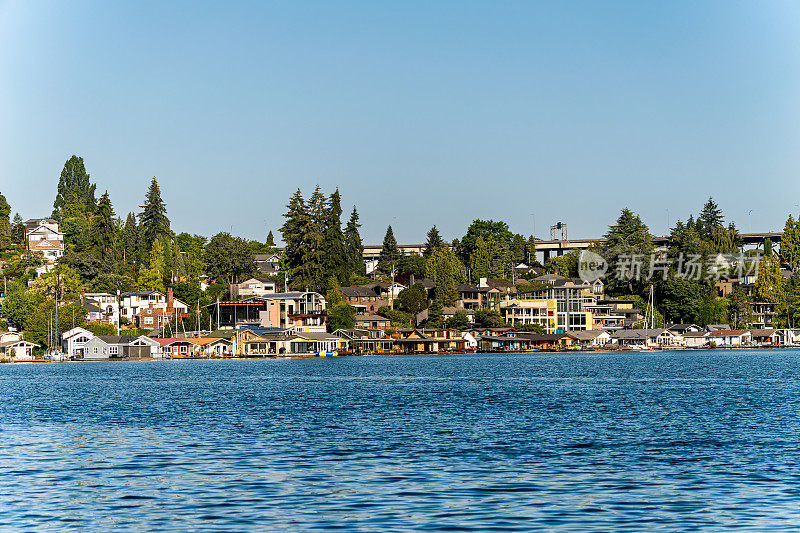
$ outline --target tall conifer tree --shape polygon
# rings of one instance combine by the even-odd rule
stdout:
[[[170,234],[170,223],[168,218],[165,204],[162,199],[159,187],[155,176],[153,177],[147,193],[144,205],[140,206],[143,210],[139,215],[141,228],[141,235],[144,247],[144,253],[148,252],[153,246],[156,240],[161,237],[168,237]]]

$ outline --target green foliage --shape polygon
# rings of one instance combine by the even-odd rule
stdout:
[[[45,274],[33,281],[30,285],[30,291],[44,298],[51,299],[58,296],[58,299],[64,299],[66,295],[74,295],[81,290],[83,285],[80,277],[75,270],[66,265],[61,264],[53,271]]]
[[[327,324],[328,332],[332,332],[338,329],[348,329],[353,328],[355,324],[356,308],[346,303],[340,303],[333,306],[329,306],[327,309]]]
[[[492,310],[481,310],[476,312],[474,316],[475,326],[482,328],[497,328],[506,326],[506,322],[500,314],[499,312]]]
[[[649,267],[649,257],[653,250],[652,236],[647,226],[642,222],[641,218],[626,207],[622,211],[615,224],[609,227],[606,237],[606,243],[594,250],[606,259],[609,265],[609,270],[605,280],[605,292],[611,294],[643,293],[645,286],[645,280]],[[638,279],[635,271],[628,276],[618,276],[619,272],[629,273],[629,259],[635,256],[641,258],[644,263],[642,267],[642,275]]]
[[[780,270],[780,266],[777,256],[772,256],[763,258],[758,267],[758,274],[755,285],[755,295],[756,301],[777,304],[782,304],[785,297],[785,280]]]
[[[337,284],[343,284],[348,282],[350,276],[349,257],[344,234],[341,227],[341,197],[337,188],[330,198],[326,224],[324,230],[324,247],[323,266],[326,277],[335,279]],[[325,283],[330,287],[331,283]]]
[[[345,303],[343,295],[341,291],[338,287],[333,287],[329,289],[326,295],[326,302],[329,307],[333,307]]]
[[[94,214],[92,218],[91,227],[90,243],[93,251],[100,259],[113,259],[116,243],[116,228],[114,222],[115,215],[107,190],[101,197]]]
[[[509,230],[508,225],[501,221],[485,220],[475,219],[467,230],[466,234],[460,242],[459,251],[459,255],[461,259],[465,264],[469,262],[477,247],[477,241],[479,237],[483,237],[484,241],[492,237],[497,244],[510,247],[513,239],[513,235]]]
[[[425,244],[425,248],[423,252],[423,257],[427,259],[433,252],[437,248],[445,245],[439,231],[435,225],[427,232],[427,239]]]
[[[12,324],[20,329],[25,329],[30,318],[33,314],[42,299],[39,295],[28,290],[23,283],[16,281],[10,281],[8,285],[2,308],[4,317]]]
[[[389,320],[394,327],[413,327],[415,320],[415,315],[411,313],[397,309],[390,309],[385,306],[381,306],[386,308],[380,316],[383,316]]]
[[[727,322],[735,329],[741,329],[749,326],[754,321],[751,299],[746,288],[739,286],[731,293],[726,297],[727,301]]]
[[[269,231],[265,244],[268,248],[273,249],[274,249],[276,245],[275,244],[274,236],[272,231]]]
[[[344,234],[344,238],[348,261],[349,269],[353,275],[357,275],[361,276],[365,275],[365,264],[363,258],[363,245],[359,231],[360,226],[358,213],[355,207],[354,207],[345,229]],[[350,283],[355,283],[351,279]]]
[[[201,301],[203,295],[200,286],[199,279],[195,277],[191,277],[182,281],[176,281],[172,286],[174,297],[185,303],[189,306],[190,311],[194,312],[197,306]]]
[[[515,330],[522,332],[527,332],[531,333],[542,334],[546,333],[545,329],[540,324],[536,323],[534,324],[524,324],[516,327]]]
[[[12,237],[10,218],[11,209],[5,197],[0,193],[0,249],[5,249],[9,247],[11,243]]]
[[[113,324],[99,323],[88,323],[80,327],[82,327],[97,336],[105,336],[114,335],[116,332],[116,328]]]
[[[390,273],[396,268],[397,264],[401,257],[401,254],[394,236],[391,224],[387,229],[383,242],[382,248],[379,255],[379,260],[378,269],[385,273]]]
[[[159,186],[155,177],[153,177],[147,193],[144,204],[141,207],[143,211],[139,214],[140,224],[140,235],[142,242],[142,248],[145,253],[151,249],[158,239],[171,237],[170,222],[167,216],[166,206],[162,199]]]
[[[61,173],[57,189],[57,194],[53,206],[53,218],[63,223],[65,218],[74,217],[81,217],[85,218],[93,213],[96,205],[95,190],[96,186],[90,183],[90,177],[85,168],[83,158],[73,155],[66,161]]]
[[[424,256],[412,254],[413,255],[404,255],[400,257],[396,267],[396,278],[409,279],[412,275],[419,279],[424,278],[425,272],[425,260]]]
[[[548,259],[544,265],[546,272],[556,274],[570,278],[578,278],[579,257],[577,252],[570,252],[561,256],[555,256]]]
[[[795,221],[791,213],[786,222],[780,241],[780,260],[786,263],[797,264],[800,260],[800,220]]]
[[[136,288],[136,280],[130,276],[110,273],[105,273],[97,276],[91,281],[87,288],[89,292],[102,292],[112,294],[116,294],[118,290],[122,293],[134,291]]]
[[[240,282],[254,275],[257,269],[247,241],[241,238],[231,236],[227,231],[213,236],[205,248],[204,258],[207,272],[210,276],[219,281],[225,280],[228,284]]]
[[[23,221],[19,213],[15,213],[12,226],[12,239],[15,244],[20,245],[24,244],[25,238],[25,229]]]
[[[416,314],[427,308],[427,292],[424,286],[419,283],[415,283],[412,287],[404,288],[398,295],[398,301],[401,309],[409,313]]]
[[[27,321],[25,329],[25,339],[46,348],[60,346],[60,334],[74,327],[83,327],[86,323],[86,310],[78,304],[72,303],[58,307],[57,314],[54,300],[47,300],[38,304],[34,311]]]
[[[457,330],[462,331],[471,327],[472,325],[466,312],[464,311],[456,311],[453,316],[452,316],[445,321],[445,327]]]
[[[440,307],[453,306],[458,297],[458,295],[454,285],[465,282],[465,274],[463,266],[454,252],[449,247],[439,247],[430,255],[426,263],[425,273],[427,278],[433,279],[437,285],[434,292],[434,300]]]

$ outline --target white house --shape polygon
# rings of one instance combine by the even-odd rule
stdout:
[[[67,357],[78,356],[83,356],[84,354],[86,344],[95,336],[92,332],[80,327],[76,327],[67,331],[62,334],[62,351]]]
[[[107,293],[85,293],[83,296],[83,304],[87,309],[87,319],[89,322],[98,323],[117,324],[119,316],[119,302],[117,296]]]
[[[704,346],[708,343],[707,332],[703,331],[699,331],[695,332],[691,331],[683,334],[684,342],[686,348],[699,348]]]
[[[735,347],[747,345],[752,343],[752,334],[750,330],[721,330],[708,333],[707,337],[709,345],[719,347]]]
[[[142,310],[151,308],[163,311],[167,316],[174,317],[177,312],[178,318],[184,318],[189,315],[189,310],[187,304],[173,297],[172,289],[170,287],[165,295],[158,291],[152,290],[138,291],[125,293],[121,295],[121,306],[119,311],[122,317],[127,319],[130,323],[134,323],[134,319]]]
[[[231,284],[230,287],[231,297],[235,298],[255,296],[263,296],[267,294],[276,294],[276,286],[275,282],[264,278],[251,278],[239,284]]]
[[[50,262],[54,262],[64,254],[64,234],[60,230],[59,224],[55,220],[48,218],[32,219],[25,222],[25,232],[27,247],[29,251],[42,253],[46,261]]]
[[[38,345],[24,340],[22,333],[10,332],[0,332],[0,360],[33,360],[33,351]]]
[[[569,334],[575,337],[583,346],[601,347],[612,342],[612,336],[607,330],[596,330],[569,331]]]

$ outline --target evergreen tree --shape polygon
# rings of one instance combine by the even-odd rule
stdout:
[[[437,248],[445,244],[441,236],[439,231],[435,225],[427,232],[427,239],[423,253],[423,257],[428,258],[433,252]]]
[[[166,206],[162,199],[159,187],[155,176],[153,177],[145,199],[144,205],[140,206],[143,210],[139,215],[141,228],[141,235],[145,252],[149,251],[160,237],[167,237],[171,235],[170,226],[170,222],[167,216]]]
[[[384,272],[389,274],[395,268],[400,258],[400,252],[390,224],[387,229],[383,242],[383,245],[379,255],[379,269]]]
[[[697,221],[700,231],[704,238],[710,240],[712,237],[712,233],[715,228],[723,227],[724,219],[721,210],[711,197],[709,197],[700,214]]]
[[[138,263],[137,259],[138,255],[137,253],[139,241],[139,231],[135,215],[133,213],[129,213],[123,228],[122,233],[123,248],[122,253],[124,262],[131,266],[135,269]]]
[[[19,245],[24,244],[25,238],[25,228],[24,223],[19,213],[15,213],[13,221],[12,230],[12,239],[14,243]]]
[[[441,305],[442,307],[453,306],[458,296],[455,285],[465,281],[464,267],[454,252],[449,247],[438,247],[426,262],[425,275],[436,283],[436,287],[434,293],[434,301]]]
[[[334,278],[339,285],[347,283],[350,277],[349,258],[344,235],[341,226],[341,197],[337,188],[330,198],[324,237],[324,262],[325,279]]]
[[[116,230],[114,222],[114,211],[107,191],[105,191],[98,204],[92,219],[91,232],[91,244],[94,251],[100,258],[107,259],[111,258],[115,247],[116,235]]]
[[[359,223],[359,216],[356,208],[354,205],[350,218],[347,223],[344,234],[345,245],[348,258],[348,264],[350,272],[357,275],[364,275],[366,266],[363,259],[363,245],[359,230],[361,226]]]
[[[301,255],[303,242],[303,238],[308,217],[307,208],[299,188],[292,196],[287,206],[287,212],[283,215],[286,220],[280,229],[285,246],[282,257],[285,269],[291,272],[300,267],[302,260]]]
[[[0,193],[0,249],[8,247],[12,239],[12,235],[10,219],[9,219],[11,210],[6,198]]]
[[[466,234],[460,243],[458,253],[464,263],[468,263],[475,249],[477,238],[481,235],[485,240],[491,237],[499,244],[503,244],[510,245],[513,239],[513,235],[505,222],[499,221],[475,219],[469,227]]]
[[[612,294],[643,294],[646,285],[645,280],[649,267],[649,257],[653,250],[652,236],[640,217],[629,209],[625,208],[621,212],[615,224],[609,227],[606,237],[606,243],[597,249],[608,263],[610,268],[606,278],[606,292]],[[642,261],[641,270],[642,275],[634,271],[632,257]]]
[[[780,258],[782,262],[793,264],[797,263],[800,258],[800,231],[798,231],[798,224],[790,213],[786,223],[780,241]]]
[[[275,248],[275,243],[273,233],[272,231],[269,231],[265,244],[267,247],[271,248]]]
[[[481,278],[498,277],[493,273],[494,263],[494,256],[496,251],[493,248],[494,240],[490,238],[490,242],[486,241],[483,236],[479,236],[475,242],[475,248],[470,260],[470,265],[471,277],[474,283]]]
[[[52,216],[57,220],[62,221],[62,211],[70,200],[70,196],[74,196],[83,207],[83,212],[71,216],[84,216],[92,214],[96,205],[95,191],[96,185],[90,183],[90,177],[85,168],[83,158],[74,155],[66,161],[61,173],[57,189],[57,194],[53,205],[54,209]]]

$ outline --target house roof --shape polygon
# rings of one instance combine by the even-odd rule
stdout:
[[[379,292],[375,290],[375,287],[370,285],[360,285],[358,286],[341,287],[340,290],[344,296],[349,297],[374,297],[379,296]]]
[[[572,333],[537,334],[535,333],[527,333],[521,332],[517,334],[518,336],[529,340],[532,342],[554,342],[562,339],[568,337],[578,340]]]
[[[158,344],[162,346],[162,347],[171,345],[179,342],[192,344],[194,340],[183,338],[158,338],[154,339]],[[216,339],[219,340],[221,339]]]
[[[45,239],[45,240],[36,241],[35,243],[30,245],[31,250],[59,250],[63,249],[61,245],[54,244]]]
[[[37,347],[40,345],[29,342],[22,339],[6,341],[0,342],[0,347],[8,347],[18,345],[27,345]]]
[[[608,334],[605,330],[597,329],[595,330],[589,330],[581,331],[583,330],[574,331],[570,331],[569,334],[579,340],[593,340],[605,333]]]
[[[96,338],[102,341],[107,344],[128,344],[140,338],[140,336],[130,335],[110,335],[108,336],[96,336]]]
[[[734,337],[744,335],[751,330],[720,330],[718,331],[710,332],[707,337]]]
[[[655,328],[653,329],[626,329],[614,331],[611,335],[613,339],[643,339],[660,336],[665,330],[665,328]]]
[[[765,329],[752,329],[751,332],[754,337],[768,337],[772,335],[777,333],[778,330],[773,328],[767,328]]]
[[[364,314],[362,315],[357,315],[355,318],[356,322],[372,321],[376,321],[380,322],[389,321],[389,319],[378,315],[368,314]]]

